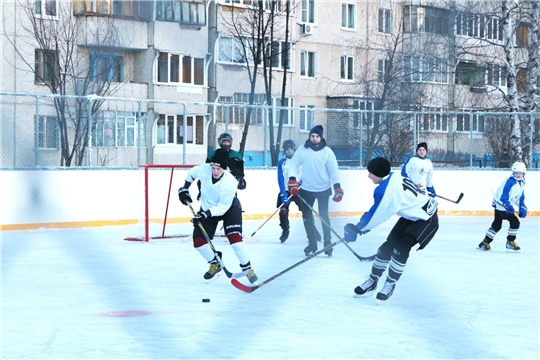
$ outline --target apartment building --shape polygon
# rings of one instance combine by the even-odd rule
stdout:
[[[492,2],[434,1],[318,1],[184,0],[24,0],[3,4],[2,91],[37,94],[96,95],[126,100],[105,101],[91,117],[91,160],[79,164],[135,166],[139,163],[181,163],[189,153],[188,164],[203,161],[208,147],[214,147],[217,134],[226,129],[237,142],[241,139],[248,111],[238,106],[249,103],[250,93],[254,90],[253,103],[289,107],[283,119],[282,139],[290,138],[301,144],[314,124],[325,125],[327,142],[346,158],[360,147],[359,138],[372,143],[385,123],[398,132],[405,151],[410,150],[410,133],[429,140],[440,153],[469,148],[471,133],[476,137],[474,155],[481,156],[491,149],[483,135],[487,118],[472,111],[507,110],[508,72],[500,5]],[[43,102],[37,118],[33,99],[9,99],[3,96],[3,117],[18,120],[2,124],[2,166],[33,166],[38,148],[41,165],[58,165],[63,135],[54,101]],[[518,94],[526,94],[529,78],[539,76],[527,68],[531,37],[531,24],[524,18],[513,19],[514,59]],[[245,150],[262,151],[262,140],[268,118],[260,108],[251,112],[249,135]],[[232,105],[226,111],[202,105],[183,108],[169,101],[199,102]],[[414,111],[421,116],[400,115],[399,124],[376,111]],[[71,120],[85,122],[87,109],[83,106]],[[328,108],[354,110],[349,113],[315,111]],[[271,88],[262,74],[272,68]],[[261,32],[254,19],[272,27]],[[51,40],[64,40],[64,47],[53,47]],[[276,132],[279,112],[274,110],[272,119]],[[392,140],[379,136],[379,148]],[[463,116],[444,113],[463,111]],[[26,147],[15,146],[22,138]],[[71,35],[76,45],[69,48]],[[147,103],[129,99],[149,99]],[[253,47],[259,39],[263,45]],[[255,62],[259,70],[253,73]]]

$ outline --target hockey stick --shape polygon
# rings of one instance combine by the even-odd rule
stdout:
[[[264,221],[251,235],[252,238],[258,230],[259,231],[274,215],[284,206],[284,203],[283,203],[274,211],[275,212],[271,214],[269,218]],[[293,196],[292,193],[287,199],[289,202],[292,197]]]
[[[231,279],[231,284],[238,289],[247,293],[251,293],[282,275],[286,273],[300,265],[308,261],[342,242],[344,242],[344,238],[330,244],[324,248],[312,254],[291,266],[284,270],[278,273],[266,280],[256,285],[246,285],[242,283],[236,279]]]
[[[212,242],[208,234],[202,224],[200,222],[196,225],[198,225],[202,232],[205,239],[209,245],[213,252],[215,256],[218,260],[223,270],[228,278],[239,278],[245,276],[248,272],[249,270],[244,271],[239,273],[233,273],[228,270],[225,266],[222,260]],[[195,217],[196,213],[193,208],[191,204],[192,203],[187,202],[187,205]]]
[[[446,198],[437,194],[433,195],[436,197],[442,198],[443,199],[454,203],[457,204],[460,202],[464,195],[465,194],[461,193],[456,201]]]
[[[321,222],[331,230],[340,240],[344,240],[330,225],[330,224],[323,219],[313,207],[308,204],[306,200],[302,198],[298,193],[296,196],[303,201],[306,206],[315,214],[320,218]],[[363,262],[373,261],[375,259],[376,255],[369,256],[367,257],[363,257],[359,255],[349,246],[347,242],[343,241],[346,246],[357,258],[359,260]]]

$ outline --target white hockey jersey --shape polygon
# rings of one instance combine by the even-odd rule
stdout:
[[[194,167],[189,170],[186,180],[191,183],[198,178],[201,182],[201,210],[210,210],[212,216],[220,216],[229,210],[236,195],[238,182],[229,171],[224,171],[223,175],[218,181],[214,183],[212,177],[211,165],[207,163]]]
[[[418,189],[425,191],[427,187],[432,187],[433,166],[431,160],[425,158],[421,158],[416,155],[409,158],[403,165],[401,175],[405,177],[409,177],[414,183]]]
[[[498,210],[503,211],[507,211],[504,205],[508,206],[509,205],[512,207],[513,211],[518,212],[521,206],[525,207],[525,197],[524,193],[525,185],[525,179],[517,180],[512,176],[510,176],[500,185],[495,194],[493,206]]]
[[[374,191],[374,203],[370,210],[362,216],[357,226],[360,231],[367,231],[372,229],[386,221],[395,214],[412,221],[425,220],[429,219],[436,211],[438,207],[437,201],[433,198],[420,192],[409,178],[401,176],[391,171],[390,174],[378,185]]]

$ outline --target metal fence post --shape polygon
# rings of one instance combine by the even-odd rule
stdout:
[[[263,166],[268,166],[267,159],[267,129],[269,127],[267,110],[266,107],[263,113],[263,135],[264,139],[263,144]],[[266,100],[264,105],[266,106]]]
[[[186,104],[182,104],[183,112],[183,135],[182,133],[183,139],[182,143],[183,153],[182,164],[186,165],[187,157],[187,153],[186,155],[187,149],[187,111]]]
[[[141,101],[138,101],[137,123],[137,166],[140,166],[141,164],[140,160],[141,144]]]
[[[473,114],[471,113],[468,114],[469,118],[469,167],[472,168],[472,152],[473,132]]]
[[[87,166],[90,167],[92,166],[92,136],[91,131],[92,117],[92,113],[91,109],[92,105],[92,101],[91,98],[87,97],[88,104],[87,107],[88,126],[87,137],[88,141],[87,162]]]
[[[35,127],[35,167],[39,167],[39,103],[40,97],[36,95],[36,106]]]

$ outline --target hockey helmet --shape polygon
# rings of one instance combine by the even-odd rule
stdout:
[[[228,133],[222,133],[218,138],[218,145],[223,149],[229,151],[232,145],[232,136]],[[224,145],[223,142],[225,141],[229,141],[229,145]]]
[[[512,166],[511,171],[512,169],[512,174],[517,173],[521,173],[525,174],[526,172],[526,167],[524,163],[522,162],[515,162]]]
[[[294,150],[296,150],[296,146],[294,142],[294,141],[289,139],[284,141],[282,147],[283,147],[283,151],[285,151],[290,148]]]

